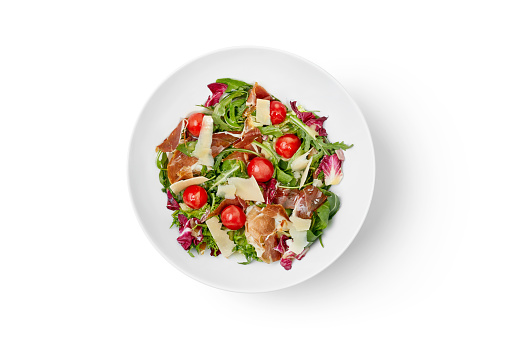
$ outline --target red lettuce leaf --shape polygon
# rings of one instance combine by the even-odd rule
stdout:
[[[324,155],[321,162],[316,171],[315,174],[316,175],[323,171],[324,173],[325,185],[335,185],[339,184],[343,177],[342,166],[343,160],[340,160],[340,156],[344,159],[344,155],[343,152],[340,152],[338,157],[338,153],[331,155]]]
[[[295,112],[297,116],[302,122],[308,126],[313,128],[317,132],[319,136],[327,136],[327,131],[323,128],[323,124],[327,119],[327,117],[322,117],[316,118],[313,112],[301,112],[298,108],[295,101],[290,101],[291,108]]]
[[[221,97],[224,93],[226,90],[228,86],[227,84],[219,83],[212,83],[207,86],[210,90],[212,93],[211,97],[210,95],[203,106],[208,107],[216,105],[219,101]]]
[[[288,249],[288,245],[286,244],[286,240],[287,240],[290,238],[283,234],[280,238],[278,244],[274,249],[282,254],[284,254]]]
[[[259,184],[263,189],[263,194],[265,199],[265,203],[268,204],[272,204],[276,194],[276,187],[277,181],[274,177],[267,182],[265,183],[259,183]]]
[[[170,191],[169,189],[167,192],[168,201],[167,199],[167,208],[170,210],[180,210],[180,206],[179,204],[173,196]]]

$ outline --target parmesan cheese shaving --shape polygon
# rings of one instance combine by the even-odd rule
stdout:
[[[305,169],[308,164],[311,160],[306,159],[313,148],[312,147],[309,151],[302,155],[298,157],[292,162],[291,167],[292,171],[300,171]]]
[[[304,184],[307,178],[309,171],[311,163],[311,160],[310,160],[307,165],[305,169],[303,174],[302,175],[300,183],[300,187],[302,187]]]
[[[199,137],[194,150],[191,155],[198,158],[198,164],[209,166],[213,166],[214,162],[212,155],[212,149],[211,149],[213,129],[213,120],[211,116],[204,115],[203,119]]]
[[[203,183],[209,180],[208,178],[201,176],[197,177],[179,181],[171,185],[170,184],[170,189],[176,194],[184,190],[188,187],[192,185],[198,185]]]
[[[321,187],[323,186],[323,182],[319,179],[314,179],[313,181],[313,185],[316,187]]]
[[[289,250],[293,252],[298,255],[299,254],[303,251],[308,242],[307,241],[307,231],[299,231],[295,228],[293,224],[289,224],[289,232],[292,238],[292,240],[287,240],[287,245],[289,246]]]
[[[262,193],[257,183],[255,178],[253,176],[248,179],[234,177],[228,179],[228,184],[236,186],[236,195],[242,199],[247,200],[259,202],[264,202],[264,198]]]
[[[222,185],[218,186],[217,196],[226,198],[227,199],[235,199],[236,187],[233,185],[228,184],[226,185]]]
[[[298,217],[292,213],[292,214],[289,219],[292,223],[293,227],[298,231],[308,231],[311,225],[311,219],[303,219]]]
[[[233,253],[233,248],[235,247],[235,243],[230,239],[226,230],[221,229],[222,225],[219,221],[217,217],[214,217],[207,220],[206,224],[210,231],[218,247],[221,252],[221,254],[227,258]]]
[[[270,115],[270,100],[258,99],[257,98],[256,105],[256,120],[257,122],[262,124],[263,125],[269,125],[271,124]]]

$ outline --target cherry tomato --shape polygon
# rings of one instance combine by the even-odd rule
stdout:
[[[272,124],[274,125],[282,123],[286,118],[286,109],[285,105],[278,101],[272,101],[270,104],[270,116]]]
[[[223,225],[228,228],[232,230],[237,230],[244,226],[246,220],[246,216],[241,208],[234,205],[230,205],[224,209],[221,213],[221,220]]]
[[[260,157],[256,157],[250,161],[247,167],[247,172],[249,176],[254,176],[257,182],[265,182],[271,179],[273,175],[274,171],[274,167],[270,161],[264,158]]]
[[[208,196],[206,191],[202,186],[192,185],[185,189],[183,196],[184,203],[188,206],[193,209],[198,209],[204,206],[207,202]]]
[[[287,134],[278,138],[275,143],[275,149],[278,154],[285,158],[291,158],[299,148],[301,145],[301,141],[296,135],[292,134]]]
[[[191,134],[197,137],[199,136],[201,130],[202,122],[204,115],[205,114],[199,113],[193,113],[188,119],[188,123],[187,128]]]

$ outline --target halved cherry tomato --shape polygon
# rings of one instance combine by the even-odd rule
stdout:
[[[286,109],[285,105],[278,101],[272,101],[270,104],[270,113],[271,123],[274,125],[282,123],[286,118]]]
[[[185,189],[183,196],[184,203],[191,208],[198,209],[204,206],[207,202],[208,196],[206,191],[202,186],[192,185]]]
[[[204,114],[200,113],[193,113],[188,119],[188,123],[187,128],[191,134],[197,137],[199,136],[201,130],[203,117],[204,117]]]
[[[246,215],[240,207],[234,205],[230,205],[224,209],[221,213],[221,220],[223,225],[228,228],[232,230],[237,230],[244,226],[246,219]]]
[[[247,167],[247,172],[249,176],[254,176],[257,182],[265,182],[271,179],[273,175],[274,171],[274,167],[270,161],[264,158],[260,157],[256,157],[250,161]]]
[[[299,148],[301,145],[301,141],[296,135],[292,134],[287,134],[278,138],[275,143],[275,149],[278,154],[285,158],[291,158]]]

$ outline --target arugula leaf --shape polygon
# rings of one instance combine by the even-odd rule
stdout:
[[[192,156],[192,154],[195,149],[197,141],[189,141],[191,142],[187,142],[179,144],[176,149],[181,152],[188,156]]]
[[[157,154],[156,161],[156,166],[160,169],[159,176],[159,180],[162,185],[163,185],[162,192],[166,192],[169,188],[170,187],[170,183],[168,178],[167,173],[168,158],[166,152],[159,151]]]
[[[307,238],[308,242],[313,242],[323,234],[323,231],[328,225],[330,210],[330,206],[329,201],[327,201],[319,207],[313,214],[311,226],[307,233]]]
[[[242,228],[238,230],[234,231],[227,232],[230,236],[231,240],[233,240],[236,245],[233,250],[239,252],[245,256],[247,262],[239,262],[239,264],[245,265],[250,263],[254,260],[261,261],[261,259],[257,257],[256,249],[250,244],[249,244],[245,235],[245,230],[246,229]]]
[[[229,78],[223,78],[215,80],[218,83],[222,83],[228,85],[226,91],[229,92],[233,90],[242,89],[246,90],[251,88],[253,86],[243,81],[242,81]]]
[[[207,224],[203,224],[202,227],[202,233],[204,237],[203,242],[207,243],[207,248],[209,248],[214,256],[217,256],[218,254],[219,249],[210,231],[206,225]]]
[[[216,129],[224,131],[235,131],[242,130],[242,126],[239,125],[231,119],[231,116],[225,116],[227,111],[227,107],[229,107],[233,100],[242,96],[246,97],[244,100],[247,100],[247,93],[246,91],[239,90],[232,93],[221,99],[219,103],[216,106],[212,114],[212,116]],[[225,119],[223,122],[223,118]]]
[[[273,164],[273,165],[277,166],[278,163],[280,159],[279,155],[270,147],[264,144],[260,143],[256,141],[254,141],[251,143],[263,149],[268,153],[271,155],[271,159],[270,159]]]
[[[270,126],[264,126],[258,127],[262,134],[267,135],[272,135],[276,137],[276,138],[281,136],[284,135],[284,134],[280,128],[276,126],[272,125],[268,125]]]
[[[158,169],[167,169],[168,159],[166,152],[160,151],[158,151],[156,158],[156,165]]]
[[[223,162],[220,167],[221,167],[221,172],[227,171],[234,167],[239,166],[238,170],[231,174],[231,176],[240,177],[248,177],[247,174],[247,170],[246,165],[243,161],[236,159],[230,159],[223,161]]]
[[[237,164],[231,167],[227,170],[226,171],[222,171],[220,175],[214,180],[212,186],[210,186],[208,190],[210,191],[213,188],[224,182],[237,171],[240,169],[241,166],[238,162]]]
[[[323,149],[328,150],[334,151],[339,149],[346,150],[354,146],[353,144],[349,145],[348,145],[343,142],[339,143],[341,142],[330,143],[325,139],[321,137],[317,138],[317,141]]]
[[[328,201],[330,206],[329,219],[330,219],[336,214],[340,207],[340,200],[338,196],[332,192],[328,191],[332,194],[328,197]]]
[[[284,185],[288,185],[294,178],[292,175],[288,174],[278,167],[276,167],[276,179]]]

